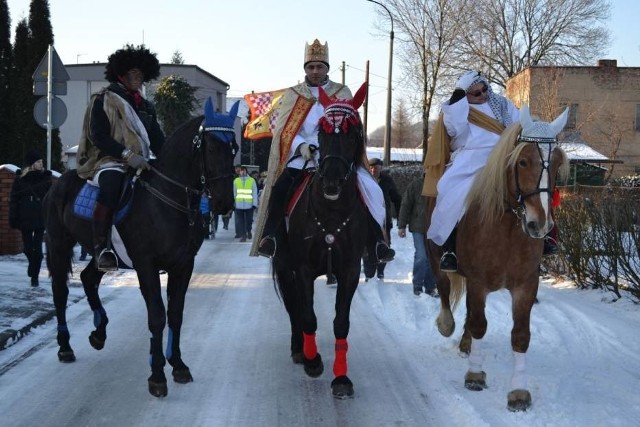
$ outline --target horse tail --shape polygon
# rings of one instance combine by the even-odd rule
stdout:
[[[67,253],[60,257],[60,261],[58,261],[58,257],[56,257],[56,261],[61,263],[65,270],[68,278],[72,274],[73,270],[72,263],[73,255],[74,257],[73,246],[67,252]],[[52,245],[49,240],[51,236],[47,235],[47,240],[46,244],[48,249],[46,252],[46,263],[49,273],[49,277],[52,277],[53,268],[52,249],[51,251]]]
[[[459,274],[455,273],[448,274],[450,282],[450,292],[449,299],[451,307],[451,312],[455,311],[466,290],[466,281],[465,277]]]
[[[77,173],[67,172],[54,183],[43,199],[43,210],[46,232],[45,242],[47,247],[46,256],[46,262],[50,277],[53,277],[53,271],[57,272],[59,275],[66,274],[67,278],[73,273],[72,261],[74,254],[73,249],[73,245],[66,245],[62,242],[69,239],[70,235],[63,222],[64,207],[69,198],[68,191],[65,190],[70,180],[77,179]]]

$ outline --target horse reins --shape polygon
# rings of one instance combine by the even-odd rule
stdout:
[[[208,176],[205,158],[206,152],[203,147],[203,142],[207,142],[203,139],[204,132],[220,131],[225,132],[235,132],[235,129],[224,127],[205,127],[201,126],[198,133],[193,140],[193,148],[196,153],[201,153],[200,159],[201,171],[200,182],[203,189],[196,189],[183,184],[166,175],[152,165],[151,170],[164,180],[180,188],[184,189],[186,197],[186,202],[184,205],[170,198],[154,187],[148,182],[141,179],[139,181],[143,188],[145,189],[161,201],[173,208],[188,215],[189,225],[192,226],[195,224],[195,215],[197,208],[194,209],[190,208],[190,196],[195,196],[200,197],[204,194],[210,195],[207,183],[221,179],[231,177],[231,173],[218,175],[213,177]]]

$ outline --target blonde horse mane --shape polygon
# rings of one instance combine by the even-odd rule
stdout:
[[[492,151],[486,165],[478,174],[467,197],[466,204],[468,210],[472,207],[478,214],[482,222],[487,222],[491,223],[497,221],[504,212],[505,193],[507,189],[507,179],[506,168],[509,157],[515,159],[524,145],[519,143],[516,147],[515,142],[522,128],[521,123],[514,123],[503,131],[499,141]]]
[[[498,143],[491,153],[486,165],[478,174],[467,197],[466,203],[467,209],[471,208],[475,210],[483,223],[491,223],[499,220],[506,210],[507,173],[514,165],[526,143],[516,144],[517,139],[522,129],[521,123],[516,123],[504,130]],[[565,180],[569,173],[569,163],[565,152],[560,147],[556,146],[561,156],[561,161],[558,171],[558,178]]]

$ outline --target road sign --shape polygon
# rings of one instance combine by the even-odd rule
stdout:
[[[57,97],[52,97],[52,106],[51,110],[52,114],[51,123],[51,128],[54,129],[58,128],[63,124],[67,117],[67,108],[63,101]],[[36,101],[33,112],[34,118],[38,125],[46,129],[47,127],[47,97],[43,97]]]
[[[64,82],[68,81],[70,77],[65,68],[60,58],[54,48],[52,46],[52,56],[51,60],[52,66],[52,81]],[[48,79],[49,64],[48,53],[45,54],[38,65],[32,77],[34,81],[41,81],[46,83]]]
[[[48,92],[48,85],[46,81],[34,81],[34,85],[33,94],[37,96],[47,96]],[[52,83],[53,89],[53,95],[67,95],[67,83],[64,81],[58,81],[54,80]]]

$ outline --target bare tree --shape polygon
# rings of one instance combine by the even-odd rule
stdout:
[[[606,50],[610,42],[610,33],[606,26],[610,13],[609,0],[476,0],[471,8],[461,12],[460,17],[467,22],[456,46],[454,57],[459,59],[458,66],[462,69],[478,69],[484,72],[493,83],[504,88],[507,80],[529,66],[538,65],[592,65]]]
[[[406,101],[401,97],[396,103],[396,107],[393,119],[392,134],[392,140],[396,142],[395,146],[399,148],[412,148],[417,145],[413,139],[411,127],[410,115],[406,105]]]
[[[423,124],[422,141],[425,152],[429,133],[429,119],[433,103],[440,98],[437,91],[439,81],[451,76],[451,71],[447,68],[458,32],[461,27],[457,17],[459,10],[464,9],[469,0],[388,0],[383,2],[392,14],[396,32],[397,56],[400,60],[405,92],[416,94],[410,98],[411,104],[420,111],[420,118]],[[379,10],[379,15],[385,26],[389,25],[389,15],[383,10]]]

